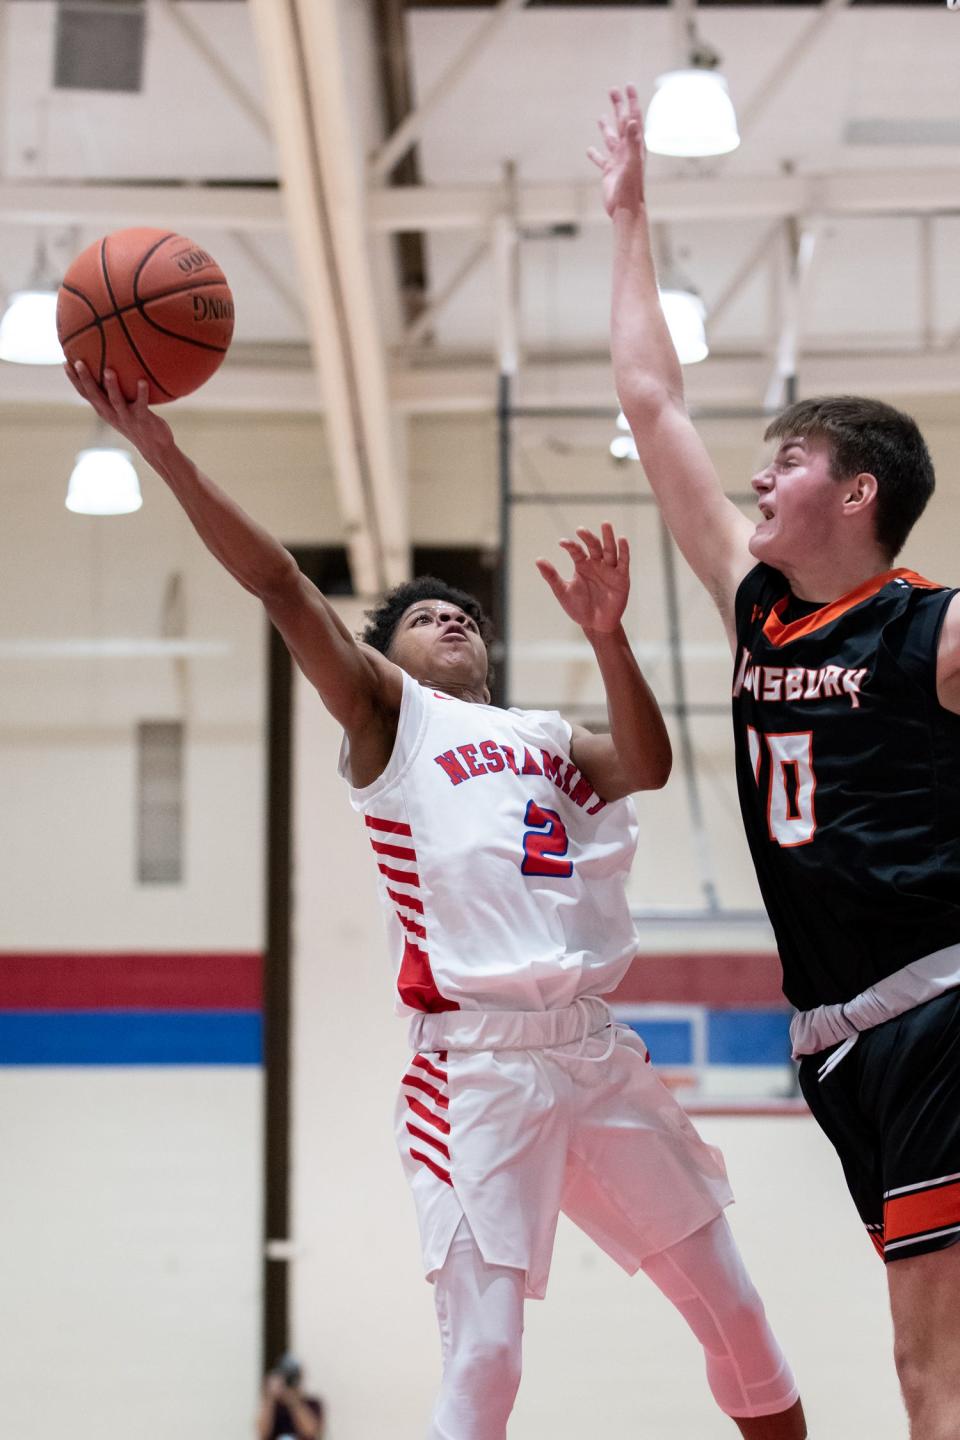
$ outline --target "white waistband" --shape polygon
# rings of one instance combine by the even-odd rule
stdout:
[[[898,1016],[960,985],[960,944],[954,944],[917,960],[881,980],[843,1004],[828,1005],[797,1013],[791,1022],[790,1031],[793,1058],[816,1053]]]
[[[541,1012],[476,1011],[450,1011],[434,1013],[418,1013],[411,1018],[409,1030],[410,1046],[415,1051],[428,1053],[444,1050],[469,1050],[552,1049],[587,1038],[611,1025],[610,1011],[605,1002],[595,996],[579,997],[571,1006]]]

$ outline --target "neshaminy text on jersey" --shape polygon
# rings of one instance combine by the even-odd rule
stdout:
[[[581,809],[592,799],[595,803],[585,810],[588,815],[596,815],[608,803],[597,796],[589,781],[581,775],[573,761],[541,749],[539,763],[525,746],[523,762],[519,762],[511,746],[489,739],[476,743],[464,743],[435,756],[434,761],[439,765],[453,785],[487,774],[512,773],[517,776],[530,775],[545,775]],[[477,760],[478,750],[483,760]]]

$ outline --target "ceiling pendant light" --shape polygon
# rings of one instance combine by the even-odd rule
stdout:
[[[21,364],[40,365],[62,364],[65,357],[57,336],[56,323],[57,290],[29,289],[12,293],[0,322],[0,360]]]
[[[699,296],[691,289],[685,286],[677,285],[659,289],[659,298],[670,335],[679,360],[682,365],[698,363],[707,357],[709,350],[705,333],[705,307]]]
[[[632,434],[618,434],[610,441],[609,448],[610,453],[616,460],[639,460],[639,454]]]
[[[715,49],[700,38],[692,18],[687,24],[688,44],[687,65],[663,73],[655,80],[655,92],[646,112],[644,131],[646,146],[651,152],[676,157],[702,157],[726,154],[737,148],[740,142],[735,111],[730,97],[726,80],[719,70],[721,58]]]
[[[71,512],[98,516],[133,513],[141,508],[142,500],[137,474],[128,451],[113,447],[97,447],[79,450],[69,482],[65,505]]]
[[[665,72],[655,82],[657,88],[648,108],[644,133],[647,147],[651,152],[676,157],[705,157],[729,153],[739,146],[740,140],[734,108],[723,76],[712,70],[692,68]]]
[[[24,288],[11,294],[0,321],[0,359],[13,363],[36,365],[63,364],[65,357],[58,338],[56,323],[56,311],[59,283],[49,262],[45,242],[42,236],[37,242],[32,272]]]

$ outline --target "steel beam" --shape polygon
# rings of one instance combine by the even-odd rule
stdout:
[[[651,188],[649,208],[655,222],[699,222],[754,219],[771,221],[810,214],[845,216],[921,215],[960,211],[960,168],[947,169],[834,172],[828,175],[732,175],[658,180]],[[288,224],[277,185],[270,176],[261,186],[236,185],[74,183],[70,181],[0,181],[0,223],[36,225],[70,223],[111,226],[158,222],[189,229],[191,225],[240,230],[284,230]],[[372,232],[487,230],[505,206],[506,187],[496,183],[371,189],[365,200],[366,217]],[[516,188],[516,220],[521,229],[561,224],[608,224],[597,184],[586,180],[556,183],[520,182]]]
[[[802,355],[798,367],[799,382],[804,393],[865,393],[883,396],[956,395],[960,390],[960,333],[955,348],[877,350],[862,338],[856,347]],[[329,415],[329,402],[305,354],[301,364],[264,363],[243,357],[243,347],[235,347],[225,365],[202,389],[176,402],[176,411]],[[390,406],[399,416],[495,412],[497,371],[490,357],[431,351],[414,365],[407,356],[390,375]],[[617,411],[609,356],[599,353],[566,358],[527,357],[519,375],[517,407],[541,407],[545,413],[608,411],[612,425]],[[716,353],[684,373],[687,397],[692,409],[734,407],[755,409],[771,370],[770,355],[756,352],[737,355]],[[82,403],[68,386],[59,368],[0,364],[0,406],[82,407]]]

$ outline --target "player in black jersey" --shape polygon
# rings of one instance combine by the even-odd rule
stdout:
[[[613,118],[600,124],[605,148],[589,152],[603,173],[604,201],[615,231],[612,348],[617,389],[645,471],[676,542],[718,606],[734,654],[733,705],[739,794],[748,840],[783,962],[785,994],[799,1010],[791,1029],[804,1095],[838,1152],[857,1208],[887,1267],[897,1366],[915,1440],[960,1437],[960,1057],[960,597],[892,562],[934,489],[933,469],[924,441],[912,419],[876,401],[845,397],[794,403],[767,429],[777,454],[752,481],[761,517],[755,526],[729,501],[685,408],[681,372],[659,305],[645,203],[642,122],[635,92],[611,92]]]

